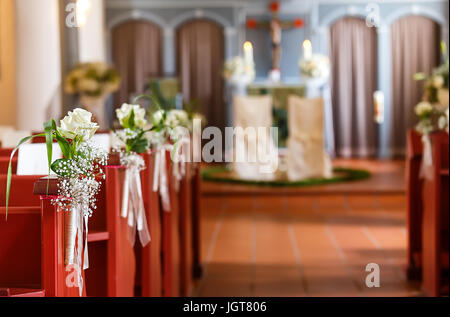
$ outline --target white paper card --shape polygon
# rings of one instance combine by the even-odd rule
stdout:
[[[19,149],[18,154],[17,175],[48,175],[48,165],[46,143],[40,143],[38,144],[23,144]],[[54,142],[52,153],[52,162],[58,159],[62,158],[62,153],[58,144]],[[50,174],[54,174],[53,172]]]

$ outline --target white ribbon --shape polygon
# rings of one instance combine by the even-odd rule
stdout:
[[[433,158],[432,147],[430,138],[428,134],[423,134],[422,138],[423,146],[423,150],[422,163],[420,173],[420,177],[425,179],[432,180],[433,176]]]
[[[141,183],[140,172],[145,166],[143,159],[138,155],[133,154],[123,157],[124,165],[127,166],[123,190],[123,194],[121,216],[123,218],[127,218],[128,228],[128,238],[134,247],[135,241],[136,229],[137,229],[142,247],[145,247],[151,240],[145,213]]]
[[[166,165],[166,151],[168,150],[170,151],[173,147],[172,145],[168,144],[159,148],[155,154],[155,160],[153,186],[153,191],[155,192],[159,191],[162,201],[163,210],[167,212],[171,211],[170,199],[168,185],[168,181]]]
[[[166,144],[159,146],[155,154],[155,162],[153,182],[153,191],[155,192],[159,191],[162,200],[163,210],[167,212],[171,210],[168,183],[168,178],[166,164],[166,152],[172,153],[174,149],[174,145],[167,143]],[[182,178],[186,173],[186,164],[189,160],[189,152],[184,150],[184,145],[190,143],[190,138],[181,138],[177,143],[178,151],[181,151],[180,159],[172,160],[173,167],[172,169],[175,182],[175,188],[178,192],[180,182]],[[178,153],[174,154],[178,156]]]
[[[82,272],[81,267],[85,270],[89,268],[88,247],[87,241],[88,231],[88,215],[82,215],[83,209],[79,203],[73,203],[69,212],[69,222],[66,222],[65,231],[65,265],[75,265],[76,267],[79,290],[79,295],[82,296],[83,284]],[[82,233],[85,226],[86,234]],[[84,255],[83,252],[83,238],[84,240]],[[82,253],[84,258],[82,259]]]

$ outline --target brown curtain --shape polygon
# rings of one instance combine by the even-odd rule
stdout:
[[[181,84],[183,96],[185,102],[196,100],[201,108],[202,112],[208,121],[208,125],[223,128],[225,124],[225,113],[223,97],[223,88],[222,69],[224,61],[224,42],[223,29],[212,21],[200,19],[202,20],[194,20],[182,25],[177,31],[177,67]]]
[[[338,156],[349,157],[353,156],[364,157],[376,155],[377,147],[377,131],[374,119],[373,93],[376,89],[377,77],[377,38],[376,29],[367,27],[364,20],[352,17],[342,19],[333,24],[330,29],[330,40],[332,71],[332,94],[336,152]]]
[[[144,88],[148,81],[149,77],[157,77],[162,75],[162,54],[161,29],[156,25],[146,21],[131,21],[119,25],[112,31],[112,40],[113,60],[116,67],[122,77],[122,83],[120,89],[115,96],[115,107],[119,107],[123,102],[130,102],[132,97],[143,92]]]
[[[431,73],[431,70],[439,64],[440,56],[439,46],[440,36],[440,28],[437,23],[427,18],[419,16],[408,16],[398,20],[392,24],[391,31],[392,63],[392,104],[391,127],[391,150],[393,155],[400,155],[404,154],[406,139],[406,131],[414,126],[417,122],[415,117],[414,110],[415,105],[421,100],[423,92],[423,82],[416,82],[413,78],[414,73],[419,72]]]

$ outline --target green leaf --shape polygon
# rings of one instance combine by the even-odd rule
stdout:
[[[9,198],[11,185],[12,173],[12,160],[15,154],[21,145],[36,137],[42,137],[46,135],[44,134],[37,134],[39,135],[30,136],[23,138],[14,149],[11,154],[9,163],[8,168],[7,176],[6,197],[6,220],[8,215]]]
[[[61,176],[69,176],[70,172],[71,171],[62,172],[64,163],[68,161],[68,159],[58,159],[53,162],[51,166],[52,171]]]
[[[145,138],[142,138],[135,140],[130,150],[136,153],[144,153],[147,151],[149,144],[147,139]]]
[[[130,113],[130,115],[128,119],[128,128],[132,129],[132,131],[135,127],[135,114],[133,108]]]
[[[57,141],[65,158],[72,158],[71,147],[68,141],[63,137],[62,137],[57,128],[54,120],[52,120],[52,126],[55,133],[55,138]]]
[[[44,127],[46,142],[47,151],[48,167],[48,174],[50,175],[52,159],[52,155],[53,137],[53,129],[52,120],[50,120],[44,123]]]

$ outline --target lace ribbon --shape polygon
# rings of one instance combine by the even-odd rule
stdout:
[[[128,228],[128,238],[134,247],[135,242],[136,230],[138,231],[140,241],[142,246],[145,247],[151,240],[145,213],[141,183],[140,172],[145,166],[143,159],[138,155],[132,154],[124,158],[124,165],[127,166],[123,190],[123,196],[121,214],[121,218],[127,218]]]
[[[168,183],[168,178],[166,164],[166,155],[174,150],[174,145],[170,144],[165,144],[158,147],[155,154],[155,162],[153,182],[153,191],[155,192],[159,191],[162,200],[163,210],[167,212],[171,211]],[[186,174],[186,163],[189,159],[189,151],[185,151],[186,145],[189,145],[190,139],[188,138],[181,138],[177,143],[177,153],[175,153],[176,159],[171,161],[173,169],[172,169],[175,181],[175,188],[178,192],[179,187],[179,183],[184,175]]]
[[[433,158],[432,147],[430,137],[427,133],[422,135],[423,148],[423,152],[422,163],[420,171],[420,177],[425,179],[432,180],[433,176]]]
[[[89,269],[88,247],[87,243],[88,229],[88,215],[83,215],[83,209],[80,203],[73,203],[69,212],[69,220],[65,226],[65,265],[75,265],[76,267],[80,298],[82,296],[83,286],[82,270],[79,268],[83,267],[83,270]],[[83,252],[83,238],[84,240],[84,255]],[[86,232],[84,236],[83,231],[84,227]],[[82,253],[84,258],[82,259]]]
[[[167,145],[162,146],[156,151],[155,156],[155,162],[153,182],[153,191],[155,192],[159,191],[162,201],[163,210],[167,212],[171,211],[170,199],[169,195],[168,182],[166,164],[166,151],[170,151],[174,147],[168,143]]]

